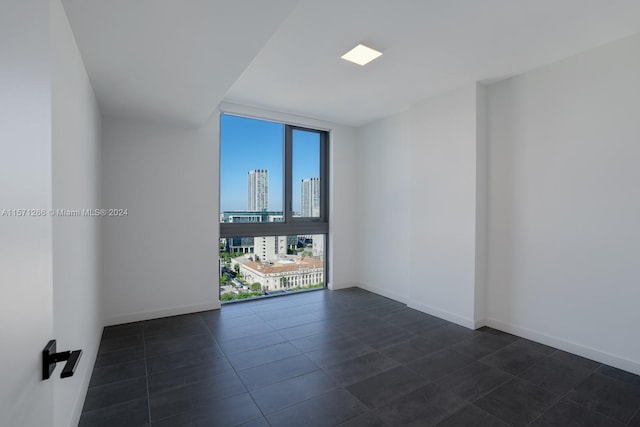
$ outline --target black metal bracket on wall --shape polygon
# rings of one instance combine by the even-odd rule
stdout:
[[[56,340],[50,340],[43,350],[43,363],[42,368],[43,380],[49,379],[54,370],[57,363],[59,362],[66,361],[66,362],[61,374],[61,378],[71,377],[74,373],[83,350],[67,351],[56,353]]]

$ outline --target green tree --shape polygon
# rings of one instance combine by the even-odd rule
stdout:
[[[258,282],[256,282],[252,284],[251,283],[250,287],[252,291],[257,292],[261,292],[262,288],[262,285]]]
[[[235,299],[235,295],[231,293],[224,293],[226,294],[222,294],[220,298],[221,301],[230,301]]]

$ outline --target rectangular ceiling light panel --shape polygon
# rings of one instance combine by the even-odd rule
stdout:
[[[382,55],[382,53],[378,51],[368,47],[361,44],[358,45],[342,56],[341,58],[346,60],[357,64],[363,66]]]

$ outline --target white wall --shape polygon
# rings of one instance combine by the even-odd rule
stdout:
[[[478,99],[483,94],[474,83],[465,87],[431,98],[401,114],[369,124],[358,130],[359,220],[358,236],[359,254],[359,281],[362,287],[407,303],[411,307],[436,315],[469,327],[476,327],[476,306],[476,223],[478,123],[477,115]]]
[[[410,270],[410,306],[469,327],[475,326],[475,250],[476,228],[476,136],[476,84],[462,88],[430,99],[412,110],[412,140],[410,156],[411,173],[410,222],[411,248],[409,252]]]
[[[32,427],[52,425],[53,406],[52,391],[53,381],[42,381],[42,349],[53,335],[52,270],[52,224],[50,216],[0,216],[0,367],[0,425]],[[0,161],[0,215],[3,209],[50,209],[52,205],[51,152],[51,93],[49,33],[49,0],[5,0],[0,15]]]
[[[114,324],[210,309],[218,308],[218,196],[219,120],[215,113],[209,123],[201,128],[181,128],[104,118],[102,129],[102,207],[128,209],[128,217],[105,217],[102,222],[103,302],[106,324]]]
[[[218,213],[219,195],[219,117],[216,111],[208,125],[198,129],[172,127],[107,118],[103,119],[102,150],[103,208],[127,208],[130,214],[124,218],[104,218],[102,230],[103,252],[103,289],[106,324],[113,324],[196,311],[218,308],[218,272],[217,257],[219,233]],[[329,288],[336,289],[353,286],[357,278],[353,250],[356,232],[353,167],[356,155],[354,129],[324,122],[232,104],[224,104],[220,107],[226,112],[331,130],[331,173],[333,178],[330,191],[331,221],[329,237]]]
[[[409,256],[411,249],[409,222],[409,212],[411,208],[410,194],[412,175],[410,163],[411,135],[411,119],[407,112],[369,124],[358,129],[358,157],[353,177],[357,182],[357,236],[355,257],[357,261],[359,286],[388,297],[407,303],[410,286],[410,263]]]
[[[74,376],[63,380],[59,378],[60,366],[52,380],[54,387],[54,426],[74,426],[78,423],[102,332],[102,320],[100,278],[100,217],[54,217],[53,222],[53,260],[54,336],[59,350],[83,349],[83,354]],[[52,87],[53,205],[54,209],[92,209],[100,207],[100,112],[63,7],[59,0],[53,0],[51,4]]]
[[[356,196],[357,192],[357,183],[354,177],[354,167],[358,155],[356,143],[355,131],[352,127],[340,126],[333,124],[331,128],[330,152],[330,174],[331,178],[329,193],[330,212],[329,241],[328,253],[329,273],[328,285],[333,291],[357,285],[357,267],[353,248],[358,248],[356,225],[358,221]]]
[[[640,177],[640,36],[635,36],[582,54],[494,85],[489,90],[490,135],[488,316],[492,325],[635,372],[640,374],[640,342],[638,338],[640,287],[640,200],[638,196]]]

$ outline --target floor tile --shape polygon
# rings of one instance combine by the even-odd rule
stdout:
[[[316,334],[321,333],[329,329],[325,322],[321,321],[312,322],[283,329],[279,329],[278,332],[279,334],[288,340],[293,340]]]
[[[97,356],[94,368],[107,366],[125,363],[137,360],[144,360],[145,354],[144,346],[137,346],[137,347],[116,351],[99,354]]]
[[[514,426],[525,426],[553,404],[557,396],[534,385],[519,379],[513,379],[475,402],[474,404],[484,410]]]
[[[265,321],[270,321],[272,320],[285,318],[299,316],[297,315],[309,314],[309,310],[303,307],[296,306],[292,306],[283,309],[281,308],[275,308],[270,310],[264,311],[256,310],[256,315]]]
[[[268,346],[286,341],[284,337],[277,332],[273,331],[265,333],[231,340],[223,341],[219,344],[221,348],[226,355],[231,355],[235,353],[242,352]]]
[[[149,338],[145,337],[145,344],[146,356],[147,358],[178,352],[199,350],[206,349],[221,351],[213,339],[210,334],[199,334],[195,335],[189,335],[171,338],[166,338],[159,336]]]
[[[101,340],[100,346],[98,352],[99,355],[101,355],[109,352],[126,350],[128,349],[143,348],[143,339],[142,335],[127,335],[125,336],[118,336]]]
[[[356,335],[355,336],[358,340],[368,345],[377,350],[408,340],[417,336],[416,334],[398,326],[386,325],[386,326],[363,332]]]
[[[467,402],[453,394],[445,391],[435,384],[430,383],[381,407],[375,411],[375,414],[389,425],[416,426],[427,426],[434,425],[443,420],[467,404]]]
[[[580,368],[592,371],[596,369],[602,365],[600,363],[586,358],[563,351],[558,350],[550,356],[552,358]]]
[[[362,310],[370,313],[378,317],[384,317],[392,314],[401,310],[406,309],[406,305],[395,301],[389,300],[387,301],[382,301],[376,304],[372,304],[368,306],[363,307]]]
[[[372,348],[352,338],[348,338],[338,341],[332,342],[316,350],[305,353],[308,357],[318,365],[322,367],[326,367],[347,359],[356,357],[373,351]]]
[[[602,365],[595,371],[598,373],[606,376],[623,382],[636,387],[640,387],[640,376],[634,374],[623,370],[606,365]]]
[[[400,366],[378,374],[347,387],[347,390],[364,403],[371,409],[379,407],[413,391],[426,384],[426,381],[404,366]]]
[[[246,393],[227,398],[218,400],[205,401],[203,405],[194,407],[187,411],[176,413],[172,413],[167,417],[161,420],[153,421],[153,427],[174,427],[179,426],[200,427],[227,426],[234,426],[249,422],[253,420],[259,419],[262,415],[249,395]]]
[[[95,367],[91,376],[89,387],[92,387],[129,379],[146,376],[146,364],[144,359],[137,360],[100,367]]]
[[[391,313],[386,317],[390,323],[400,326],[407,326],[415,324],[418,322],[429,322],[438,320],[438,321],[442,320],[435,317],[411,308],[406,308],[406,309],[398,311]]]
[[[207,326],[199,315],[188,315],[169,317],[159,319],[149,320],[144,322],[144,332],[145,338],[155,336],[160,336],[166,338],[175,338],[187,335],[191,335],[204,334],[209,332]]]
[[[607,376],[595,373],[583,382],[567,395],[569,399],[583,406],[624,423],[630,420],[633,415],[640,406],[640,388]]]
[[[84,405],[83,411],[90,411],[133,400],[144,398],[147,396],[147,386],[145,377],[137,377],[137,378],[125,380],[100,386],[92,387],[87,394]]]
[[[160,393],[150,395],[150,410],[151,420],[154,425],[159,420],[169,417],[173,417],[179,414],[193,412],[206,405],[213,405],[215,401],[242,394],[246,392],[246,389],[235,373],[228,373],[222,376],[218,376],[211,380],[188,385]],[[247,420],[248,421],[259,416],[259,414]]]
[[[264,417],[261,417],[256,419],[240,425],[240,427],[270,427],[269,423],[267,421]]]
[[[407,363],[430,354],[443,348],[443,346],[434,341],[430,341],[422,336],[417,336],[417,337],[380,349],[380,352],[401,363]]]
[[[95,410],[83,412],[80,419],[79,427],[110,427],[114,426],[129,427],[137,427],[149,423],[148,401],[146,397],[137,399]]]
[[[212,345],[208,347],[197,349],[185,350],[147,358],[147,367],[148,375],[156,374],[167,371],[208,363],[217,365],[221,364],[230,369],[232,368],[217,345]]]
[[[521,339],[479,360],[483,363],[514,375],[518,374],[525,370],[555,351],[553,348],[527,340]]]
[[[353,418],[366,411],[367,409],[361,402],[348,392],[342,389],[336,389],[280,411],[267,415],[267,419],[272,427],[287,427],[294,426],[317,427],[331,427]]]
[[[436,382],[445,389],[451,391],[461,397],[471,402],[510,380],[512,376],[495,368],[476,362],[474,362],[454,372],[439,379]]]
[[[460,354],[450,349],[446,348],[415,360],[406,366],[416,372],[423,377],[429,380],[434,381],[440,378],[474,362],[471,358]]]
[[[223,326],[218,326],[214,327],[209,324],[209,329],[217,341],[221,342],[227,340],[237,339],[243,337],[252,336],[273,331],[274,329],[256,316],[252,316],[258,320],[245,321],[243,317],[243,322],[238,319],[233,319],[229,321]]]
[[[288,379],[310,372],[318,370],[318,366],[316,365],[304,355],[300,354],[251,368],[237,371],[238,375],[249,390],[251,390]]]
[[[562,351],[552,349],[488,327],[473,331],[358,288],[350,288],[338,291],[319,291],[225,305],[222,309],[108,327],[104,329],[81,419],[80,426],[232,426],[265,427],[273,425],[334,425],[357,427],[390,425],[491,426],[520,425],[532,420],[534,425],[625,426],[640,427],[640,377],[612,367]]]
[[[102,340],[117,338],[133,335],[141,336],[143,333],[143,322],[134,322],[130,323],[112,326],[108,326],[103,329]]]
[[[621,427],[625,425],[613,419],[589,410],[571,401],[565,399],[555,405],[530,424],[531,427],[553,427],[557,426],[570,427]]]
[[[272,320],[265,321],[266,324],[270,326],[275,330],[279,330],[289,328],[300,325],[317,322],[319,320],[315,315],[307,313],[288,317],[284,317]]]
[[[475,331],[455,324],[447,324],[434,328],[419,333],[424,337],[431,341],[436,342],[444,346],[448,346],[472,337],[479,333]]]
[[[388,425],[370,411],[364,413],[345,422],[338,425],[337,427],[385,427]]]
[[[314,335],[310,335],[305,337],[292,340],[289,342],[296,348],[303,352],[309,352],[342,340],[347,338],[344,334],[328,330]]]
[[[591,370],[580,367],[580,364],[575,364],[565,358],[546,357],[534,365],[520,374],[519,377],[553,393],[563,395],[577,386],[591,375]]]
[[[201,382],[208,381],[215,382],[216,378],[221,377],[227,377],[234,378],[235,375],[228,361],[224,358],[220,358],[199,365],[177,368],[155,374],[148,375],[148,391],[151,396],[174,389]]]
[[[323,370],[338,383],[342,386],[351,384],[400,365],[398,362],[378,352],[370,352],[358,357],[325,367]]]
[[[318,370],[277,383],[255,389],[250,392],[261,411],[266,415],[324,393],[336,387],[335,382],[322,371]]]
[[[469,357],[476,359],[479,359],[488,355],[520,339],[510,334],[501,333],[501,334],[486,331],[470,338],[449,346],[454,350]]]
[[[283,342],[269,346],[234,354],[230,359],[231,364],[238,370],[250,368],[286,358],[300,353],[301,352],[287,342]]]
[[[473,404],[468,404],[437,425],[439,427],[509,427],[509,424],[495,417],[482,409],[479,408]]]
[[[425,314],[425,317],[420,320],[415,321],[400,325],[403,328],[413,333],[418,334],[423,334],[428,331],[432,329],[440,327],[448,324],[448,322],[444,320],[431,316]]]

